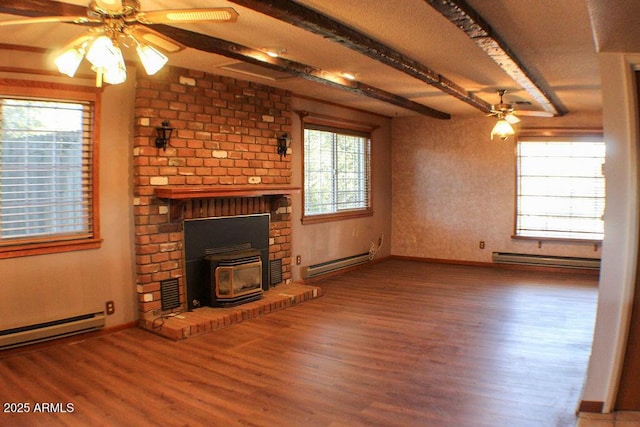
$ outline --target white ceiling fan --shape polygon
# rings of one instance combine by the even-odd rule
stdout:
[[[148,74],[153,74],[163,67],[167,60],[166,54],[178,52],[186,48],[182,44],[150,28],[151,24],[172,24],[201,22],[224,23],[236,22],[239,14],[232,8],[228,7],[142,11],[139,0],[90,0],[86,16],[53,16],[0,21],[0,27],[4,26],[58,22],[85,25],[89,27],[89,32],[71,41],[56,60],[56,64],[61,72],[73,77],[82,60],[86,56],[97,76],[96,85],[101,86],[103,81],[113,84],[123,83],[126,79],[126,70],[119,44],[135,47],[142,63]]]
[[[513,125],[519,123],[521,121],[519,116],[554,117],[553,113],[543,111],[515,110],[512,104],[506,103],[504,101],[504,96],[507,91],[506,89],[500,89],[497,91],[500,98],[500,102],[492,106],[489,116],[494,116],[498,119],[491,133],[491,140],[496,135],[505,140],[510,136],[516,134],[512,126]]]

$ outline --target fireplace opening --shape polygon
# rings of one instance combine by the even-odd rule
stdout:
[[[200,307],[234,305],[260,298],[263,292],[269,289],[270,279],[269,244],[270,214],[207,218],[184,221],[184,245],[187,310],[191,311]]]
[[[262,296],[262,262],[260,256],[260,251],[253,249],[242,250],[222,251],[221,253],[210,255],[205,258],[210,263],[211,291],[211,306],[230,306],[258,299]]]

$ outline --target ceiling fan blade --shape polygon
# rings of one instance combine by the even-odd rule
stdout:
[[[517,113],[516,114],[520,116],[543,117],[554,117],[554,114],[550,112],[544,111],[535,111],[523,110],[519,110],[515,112]]]
[[[169,53],[169,54],[178,52],[186,48],[184,45],[147,27],[137,25],[126,27],[126,32],[132,36],[140,42],[143,42],[152,46],[165,53]]]
[[[219,8],[183,9],[153,11],[147,12],[140,12],[136,14],[136,19],[143,24],[163,24],[180,23],[205,22],[228,23],[234,22],[238,19],[238,14],[233,8],[227,7],[221,7]]]
[[[30,18],[14,20],[0,21],[0,27],[5,26],[28,24],[53,23],[73,23],[80,24],[92,22],[102,22],[97,19],[92,19],[86,16],[50,16],[48,17],[44,17]]]

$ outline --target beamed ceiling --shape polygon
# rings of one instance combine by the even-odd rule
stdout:
[[[497,89],[507,89],[506,101],[515,104],[517,109],[547,112],[558,116],[578,112],[596,112],[602,110],[597,51],[640,52],[640,2],[613,2],[606,0],[366,0],[269,0],[141,0],[142,10],[214,7],[233,7],[239,14],[238,22],[221,24],[208,23],[151,26],[189,47],[169,56],[169,64],[243,79],[287,89],[296,94],[389,116],[422,115],[443,119],[456,115],[484,115],[498,102]],[[11,60],[12,53],[29,48],[59,49],[88,29],[83,26],[64,23],[43,23],[0,27],[1,75],[23,70],[19,61]],[[0,3],[0,20],[13,20],[31,16],[85,15],[88,1],[7,0]],[[284,53],[276,59],[263,55],[266,48],[283,49]],[[341,76],[342,71],[355,74],[355,81]],[[48,62],[41,67],[56,73],[53,64]],[[135,63],[136,57],[127,52],[126,58]]]

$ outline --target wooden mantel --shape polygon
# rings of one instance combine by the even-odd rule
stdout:
[[[199,198],[241,197],[256,197],[278,195],[285,195],[296,194],[300,192],[300,187],[267,185],[256,185],[234,186],[222,185],[224,186],[189,186],[159,187],[155,188],[155,195],[159,198],[171,200],[181,200]]]
[[[300,187],[295,187],[287,185],[278,186],[276,185],[254,185],[236,186],[225,185],[221,186],[185,186],[163,187],[155,187],[155,196],[169,201],[169,217],[171,222],[179,221],[183,219],[183,207],[192,200],[199,199],[211,199],[254,198],[262,197],[279,198],[300,192]]]

